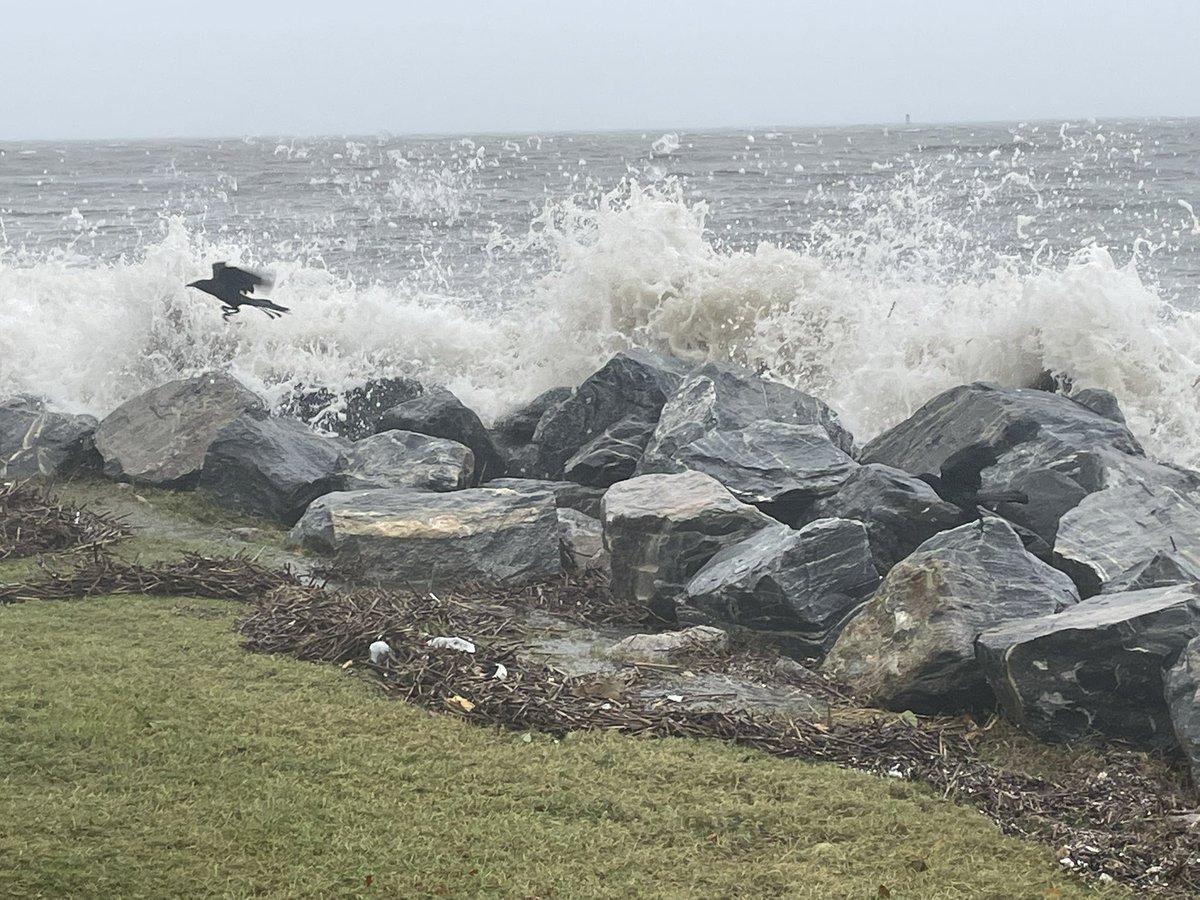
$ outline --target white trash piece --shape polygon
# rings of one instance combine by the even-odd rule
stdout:
[[[496,670],[492,677],[496,680],[501,681],[507,680],[508,674],[507,668],[502,664],[496,662]]]
[[[392,655],[392,648],[384,641],[380,640],[372,643],[369,647],[370,663],[377,665],[381,665]]]
[[[427,646],[433,649],[449,649],[474,654],[476,649],[475,645],[470,641],[457,637],[434,637],[427,642]]]

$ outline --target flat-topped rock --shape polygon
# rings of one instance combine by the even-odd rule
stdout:
[[[1051,615],[1010,622],[983,631],[976,642],[977,657],[1007,718],[1045,741],[1068,742],[1098,734],[1144,747],[1164,748],[1175,745],[1175,737],[1164,695],[1163,671],[1200,632],[1200,584],[1172,586],[1097,596]]]
[[[448,493],[432,493],[403,489],[333,492],[314,501],[288,536],[290,542],[353,563],[359,578],[392,586],[451,584],[474,580],[519,582],[555,577],[561,574],[559,524],[553,495],[548,492],[522,494],[508,489],[474,488]]]

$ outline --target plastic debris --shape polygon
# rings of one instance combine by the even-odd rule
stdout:
[[[432,649],[449,649],[474,654],[476,649],[475,644],[462,638],[454,637],[434,637],[427,642],[427,646]]]
[[[673,702],[678,703],[682,702],[684,698],[682,695],[674,694],[670,694],[666,696],[666,699]]]
[[[370,663],[377,665],[381,665],[391,656],[392,652],[391,646],[384,641],[380,640],[372,643],[369,648]]]
[[[475,704],[471,701],[459,695],[454,695],[448,699],[448,703],[458,706],[466,712],[470,712],[475,708]]]
[[[503,664],[497,663],[496,665],[496,669],[492,677],[496,680],[503,681],[507,680],[508,674],[508,670]]]

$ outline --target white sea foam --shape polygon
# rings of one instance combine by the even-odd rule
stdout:
[[[296,384],[346,387],[380,375],[405,374],[446,384],[487,417],[554,385],[577,383],[619,349],[641,345],[695,359],[720,359],[769,368],[773,376],[824,398],[840,411],[862,442],[898,421],[941,390],[973,379],[1025,385],[1046,368],[1069,374],[1077,384],[1115,391],[1136,434],[1156,453],[1187,464],[1200,465],[1200,316],[1170,307],[1138,274],[1134,262],[1120,265],[1095,245],[1050,266],[965,254],[962,234],[936,216],[913,181],[876,207],[864,201],[854,227],[818,229],[811,246],[795,250],[764,243],[752,251],[727,251],[707,234],[705,205],[687,202],[680,187],[623,186],[595,203],[550,205],[525,234],[494,240],[492,254],[549,261],[543,274],[523,284],[497,286],[519,300],[492,309],[456,298],[444,278],[364,287],[289,259],[242,258],[242,249],[189,233],[178,220],[140,258],[99,265],[49,256],[35,261],[0,256],[0,397],[24,391],[44,396],[57,408],[103,415],[127,398],[168,379],[212,368],[226,369],[275,401]],[[292,315],[273,321],[248,309],[226,324],[216,301],[183,286],[222,258],[276,269],[275,301],[292,308]]]

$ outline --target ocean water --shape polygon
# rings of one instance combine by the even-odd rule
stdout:
[[[1027,385],[1045,368],[1117,394],[1134,431],[1154,455],[1200,466],[1200,119],[568,134],[30,143],[0,144],[0,396],[35,393],[60,410],[100,415],[160,382],[213,368],[229,371],[278,404],[300,385],[345,389],[372,377],[400,374],[445,384],[488,419],[554,385],[576,384],[618,350],[638,345],[691,358],[742,362],[827,400],[863,443],[945,388],[976,379]],[[293,313],[274,321],[249,308],[225,323],[217,300],[185,287],[218,260],[270,269],[277,280],[271,297]]]

